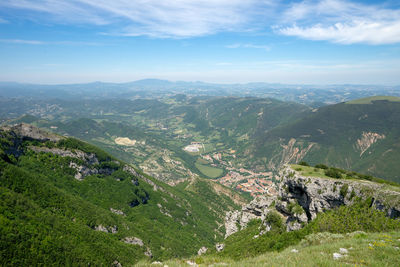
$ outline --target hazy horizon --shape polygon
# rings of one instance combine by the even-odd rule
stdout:
[[[103,1],[76,0],[72,1],[26,0],[5,0],[0,2],[0,81],[13,81],[22,83],[51,84],[89,83],[94,81],[115,82],[119,83],[151,78],[179,81],[200,81],[226,84],[260,82],[290,84],[333,84],[400,85],[400,5],[397,1],[323,0],[291,1],[254,0],[244,1],[235,0],[173,1]]]
[[[343,83],[304,83],[276,82],[260,81],[256,81],[236,82],[238,83],[230,82],[212,82],[197,80],[173,80],[153,78],[144,78],[136,80],[116,81],[104,81],[96,80],[84,82],[72,82],[60,83],[55,82],[53,83],[48,83],[44,82],[42,83],[10,81],[4,80],[0,80],[0,83],[14,83],[24,85],[41,85],[50,86],[65,85],[90,84],[100,83],[109,84],[125,84],[138,82],[145,81],[152,81],[150,80],[159,81],[163,81],[173,83],[199,83],[219,85],[238,85],[257,84],[276,85],[274,84],[293,86],[339,86],[343,85],[356,86],[380,86],[395,87],[400,86],[400,82],[392,84],[381,84]]]

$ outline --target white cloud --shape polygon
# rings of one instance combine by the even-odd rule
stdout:
[[[244,48],[262,49],[268,51],[272,50],[271,49],[270,46],[266,45],[260,45],[248,43],[244,44],[240,43],[234,43],[236,44],[227,45],[226,47],[231,49]]]
[[[166,0],[162,1],[156,0],[83,0],[37,0],[33,1],[21,0],[5,0],[0,3],[0,6],[11,8],[23,9],[50,14],[53,20],[68,22],[89,23],[100,25],[108,24],[120,26],[118,30],[114,30],[110,33],[129,36],[145,35],[155,37],[189,37],[206,35],[224,31],[233,31],[248,30],[248,24],[254,19],[253,15],[263,9],[270,6],[273,1],[267,0],[200,0],[196,1],[190,0]]]
[[[323,0],[321,1],[305,1],[294,4],[284,12],[282,23],[292,22],[291,26],[274,26],[275,31],[281,34],[289,36],[295,36],[306,39],[313,40],[324,40],[344,44],[363,43],[376,45],[383,44],[390,44],[400,42],[400,10],[388,9],[378,5],[368,5],[358,4],[340,0]]]
[[[316,40],[325,40],[343,44],[364,43],[377,45],[382,44],[400,43],[400,19],[399,21],[389,22],[381,22],[357,21],[345,24],[343,23],[337,23],[331,26],[323,26],[319,24],[308,27],[302,27],[294,26],[280,29],[280,33],[291,36],[297,36],[305,39]]]

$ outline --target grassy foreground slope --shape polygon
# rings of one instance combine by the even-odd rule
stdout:
[[[151,257],[155,260],[194,255],[201,246],[209,246],[222,239],[224,234],[223,223],[223,215],[226,210],[237,208],[243,200],[227,188],[223,188],[225,193],[217,192],[212,182],[199,179],[191,182],[189,191],[183,184],[176,189],[143,174],[137,174],[126,171],[126,164],[93,146],[75,139],[63,138],[57,142],[33,140],[19,136],[15,132],[0,130],[0,265],[104,265],[108,266],[116,261],[125,266],[132,265],[140,259]],[[89,164],[80,158],[59,155],[45,151],[51,149],[64,152],[93,154],[98,159],[98,163]],[[99,172],[86,176],[81,181],[73,177],[77,174],[72,164],[82,165]],[[135,244],[125,242],[136,238],[142,241]]]
[[[189,263],[195,263],[204,266],[214,265],[247,266],[342,266],[347,264],[361,266],[397,266],[400,262],[399,254],[400,244],[400,221],[386,217],[384,213],[370,207],[372,199],[365,201],[358,201],[350,206],[342,206],[330,211],[318,214],[317,218],[298,231],[287,232],[278,214],[269,213],[266,220],[272,227],[270,231],[260,235],[265,226],[260,220],[251,220],[247,227],[224,240],[225,247],[222,251],[218,252],[212,247],[207,254],[186,259],[177,259],[164,262],[167,266],[182,266]],[[149,261],[140,261],[139,266],[149,266]]]
[[[214,256],[205,256],[194,259],[186,260],[171,260],[163,263],[169,266],[188,266],[187,261],[196,262],[201,266],[208,266],[212,264],[215,266],[310,266],[400,266],[399,250],[400,244],[400,232],[376,233],[368,233],[356,232],[348,234],[333,234],[325,233],[310,235],[304,241],[297,245],[289,247],[280,252],[269,252],[259,256],[236,261],[226,258],[222,259]],[[334,259],[334,253],[341,254],[340,258]],[[148,266],[146,262],[141,262],[137,266]],[[346,250],[347,253],[340,252]]]

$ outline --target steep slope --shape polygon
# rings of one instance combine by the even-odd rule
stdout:
[[[178,266],[185,263],[205,265],[256,266],[282,265],[287,266],[340,266],[351,264],[371,266],[390,265],[399,262],[398,256],[400,229],[400,185],[395,183],[351,172],[330,168],[320,165],[323,169],[307,166],[293,165],[284,167],[280,172],[281,180],[278,197],[265,195],[257,198],[237,211],[227,213],[226,222],[227,237],[224,241],[209,249],[202,255],[183,260],[177,259],[163,262],[169,266]],[[346,175],[341,178],[328,177],[335,171]]]
[[[141,173],[97,148],[81,141],[48,133],[26,124],[0,129],[0,197],[0,230],[1,234],[0,251],[1,265],[38,265],[42,264],[67,265],[109,265],[114,264],[131,265],[143,258],[164,259],[194,254],[201,246],[210,245],[222,239],[224,234],[223,219],[224,212],[237,207],[244,200],[235,194],[235,203],[230,194],[221,195],[216,193],[211,182],[199,180],[192,183],[192,190],[171,187]]]
[[[273,129],[266,133],[259,133],[255,134],[256,142],[252,151],[256,157],[266,157],[264,164],[270,168],[277,169],[284,164],[297,162],[304,160],[313,164],[322,163],[329,165],[357,171],[373,175],[394,181],[400,181],[400,167],[398,160],[400,156],[400,103],[387,96],[383,101],[381,96],[378,100],[358,101],[327,106],[320,108],[311,114],[295,122]]]

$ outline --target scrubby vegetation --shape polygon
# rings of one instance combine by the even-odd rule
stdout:
[[[371,199],[364,201],[359,200],[350,206],[342,206],[330,211],[318,214],[316,219],[311,222],[303,228],[297,231],[287,232],[278,214],[273,213],[265,220],[272,226],[272,230],[262,235],[258,235],[264,226],[260,220],[252,220],[245,229],[230,236],[225,240],[226,246],[224,251],[214,254],[222,258],[232,258],[238,260],[247,257],[253,257],[268,252],[277,251],[281,251],[290,246],[298,244],[307,236],[324,232],[345,234],[356,231],[373,232],[381,232],[400,231],[400,221],[386,217],[384,212],[379,211],[370,207]],[[295,204],[291,209],[296,209]]]

